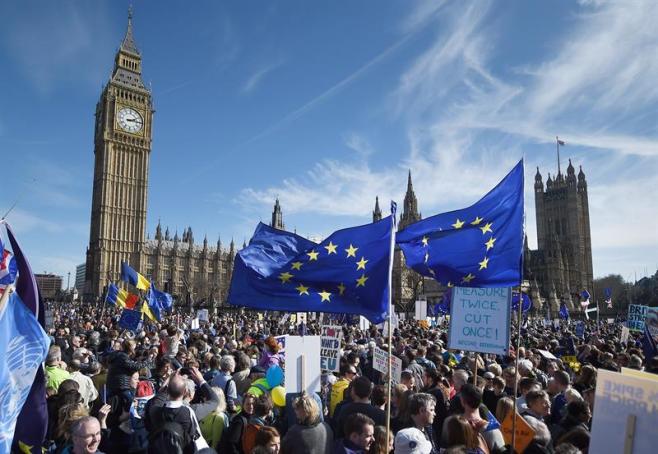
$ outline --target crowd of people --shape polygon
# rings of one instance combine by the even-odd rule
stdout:
[[[387,414],[388,377],[373,367],[373,348],[388,349],[388,339],[377,325],[366,329],[344,324],[339,372],[323,371],[321,393],[301,393],[275,396],[267,379],[270,368],[285,368],[285,358],[274,336],[289,334],[319,335],[323,316],[311,317],[301,327],[280,314],[221,310],[192,330],[190,317],[173,314],[158,324],[146,323],[138,332],[120,330],[118,311],[81,303],[49,304],[54,316],[48,332],[53,340],[45,364],[49,421],[46,449],[53,453],[179,453],[274,454],[278,453],[343,454],[499,453],[512,451],[501,430],[501,424],[515,413],[535,431],[525,453],[588,453],[597,369],[619,370],[622,366],[658,373],[658,358],[645,358],[637,340],[632,335],[626,343],[620,343],[621,324],[588,322],[583,337],[576,337],[569,324],[545,324],[543,320],[529,321],[518,330],[513,326],[510,353],[505,356],[485,355],[447,349],[446,323],[426,327],[413,320],[402,321],[392,336],[392,351],[404,364],[400,382],[391,384],[390,419]],[[576,362],[560,360],[565,356],[578,358]]]

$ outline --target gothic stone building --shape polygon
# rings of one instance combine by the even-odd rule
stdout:
[[[149,160],[151,155],[153,110],[152,94],[142,81],[142,59],[133,37],[132,18],[129,13],[127,31],[115,57],[112,75],[102,91],[96,110],[94,145],[95,159],[89,245],[86,260],[85,294],[89,297],[101,297],[108,281],[118,281],[121,262],[125,261],[154,282],[156,286],[175,295],[190,295],[196,300],[205,298],[222,301],[226,294],[230,280],[235,249],[233,240],[228,250],[223,249],[218,239],[216,247],[209,247],[206,239],[200,244],[195,244],[191,228],[185,230],[181,239],[176,233],[172,239],[167,232],[163,235],[159,223],[153,240],[145,239]]]
[[[587,185],[585,175],[581,167],[577,177],[570,159],[566,179],[559,169],[557,175],[553,180],[548,174],[545,188],[538,167],[536,172],[534,186],[538,243],[538,250],[529,250],[526,243],[524,261],[524,278],[530,282],[531,294],[535,303],[543,301],[549,304],[544,310],[557,312],[560,302],[565,302],[571,309],[577,304],[580,293],[586,288],[593,295],[593,275],[591,241]]]

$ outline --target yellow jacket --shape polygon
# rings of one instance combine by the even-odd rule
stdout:
[[[344,391],[349,385],[350,381],[345,378],[341,378],[333,385],[331,391],[330,405],[330,409],[329,413],[333,417],[336,406],[343,400],[344,395]]]

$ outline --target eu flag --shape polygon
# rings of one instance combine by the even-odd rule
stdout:
[[[521,280],[521,262],[523,246],[524,184],[524,167],[522,159],[501,182],[478,202],[468,208],[439,214],[412,224],[397,234],[396,242],[403,250],[406,264],[422,275],[432,277],[443,285],[467,287],[510,287],[519,285]]]
[[[363,315],[375,324],[381,322],[388,316],[391,267],[391,255],[394,224],[394,215],[374,223],[337,231],[318,244],[295,234],[272,228],[262,223],[258,225],[249,245],[237,254],[228,299],[230,304],[259,309],[291,311],[313,311],[356,314]]]

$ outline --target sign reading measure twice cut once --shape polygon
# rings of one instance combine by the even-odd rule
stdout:
[[[511,303],[511,292],[509,288],[471,288],[453,287],[449,337],[449,348],[454,349],[496,354],[507,354],[509,346],[509,334]]]

